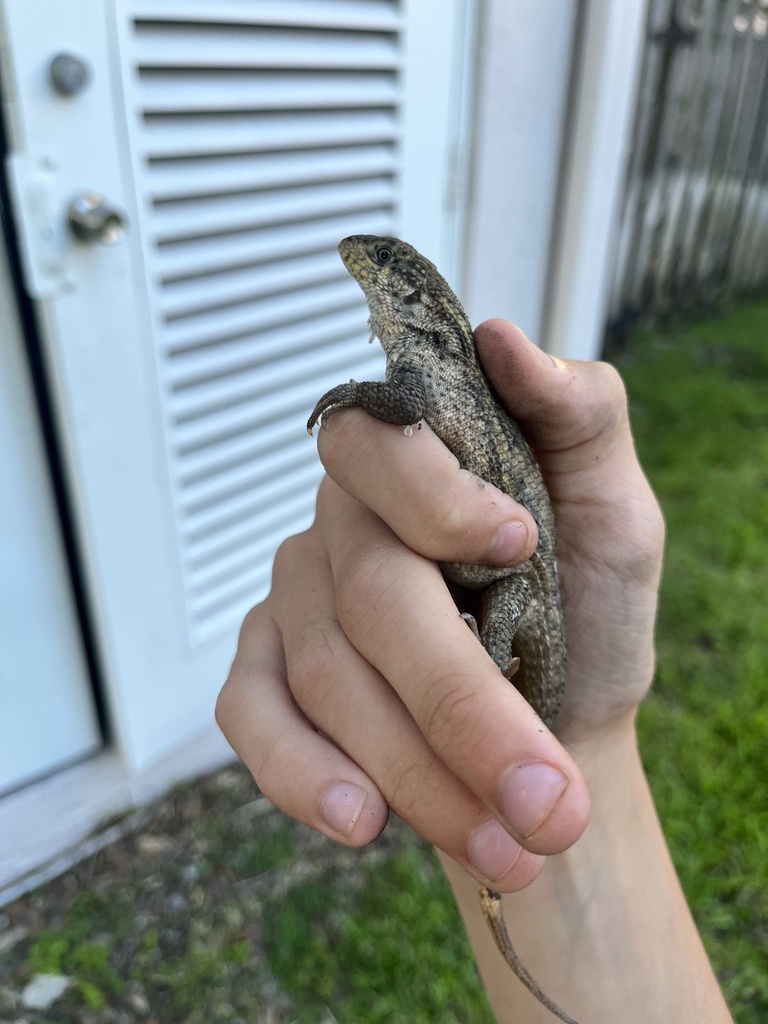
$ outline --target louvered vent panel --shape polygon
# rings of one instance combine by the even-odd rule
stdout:
[[[136,108],[134,144],[156,326],[158,366],[166,412],[168,451],[176,498],[178,533],[191,634],[198,641],[238,621],[247,608],[266,593],[272,557],[280,539],[310,522],[320,468],[314,445],[306,438],[305,421],[321,391],[345,378],[380,376],[384,364],[378,348],[367,348],[366,313],[361,294],[342,266],[335,249],[340,238],[354,232],[393,232],[398,204],[402,17],[398,0],[208,0],[149,0],[133,4],[127,42],[133,73],[128,96]]]

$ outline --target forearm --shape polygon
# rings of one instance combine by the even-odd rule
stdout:
[[[621,1021],[625,1024],[652,1024],[673,1020],[678,1024],[728,1024],[731,1020],[691,917],[665,843],[636,747],[632,723],[627,723],[576,755],[590,784],[593,802],[592,820],[583,836],[565,853],[549,858],[540,877],[528,888],[505,898],[505,916],[512,941],[526,966],[548,994],[582,1024]],[[551,1016],[522,986],[501,959],[479,909],[476,883],[445,857],[445,868],[456,894],[498,1023],[551,1024]]]

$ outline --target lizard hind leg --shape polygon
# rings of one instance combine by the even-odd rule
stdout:
[[[509,680],[517,673],[521,665],[521,660],[516,651],[515,637],[522,618],[528,606],[530,589],[524,576],[507,576],[490,585],[482,594],[480,639],[486,650],[491,656],[505,677]]]
[[[517,673],[520,667],[521,661],[519,657],[516,656],[511,658],[507,665],[506,669],[502,670],[505,677],[509,680]]]
[[[520,666],[520,657],[511,657],[505,666],[499,666],[502,672],[508,680],[517,672]],[[461,618],[465,621],[476,638],[482,643],[482,639],[478,625],[475,616],[467,612],[461,612]]]

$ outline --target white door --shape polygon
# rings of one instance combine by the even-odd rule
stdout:
[[[400,232],[449,267],[456,235],[451,174],[458,142],[454,113],[463,93],[461,58],[466,0],[443,0],[437,19],[433,0],[102,0],[2,0],[8,126],[13,148],[11,167],[29,291],[36,300],[87,570],[87,581],[117,738],[132,766],[146,765],[209,723],[242,615],[267,590],[272,552],[281,538],[309,523],[320,467],[303,425],[319,393],[342,378],[378,373],[382,357],[367,347],[363,298],[338,261],[336,243],[351,231]],[[128,224],[125,244],[109,247],[75,240],[65,222],[69,202],[85,193],[100,193]],[[59,55],[65,76],[52,80],[52,61]],[[78,90],[78,66],[87,79]]]
[[[0,497],[0,794],[87,754],[100,746],[100,735],[69,580],[29,374],[4,249],[0,243]]]

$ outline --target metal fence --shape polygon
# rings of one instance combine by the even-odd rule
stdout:
[[[768,0],[650,0],[646,49],[641,74],[633,145],[617,244],[616,268],[609,308],[609,323],[617,330],[639,318],[707,307],[726,295],[750,293],[768,287]]]

